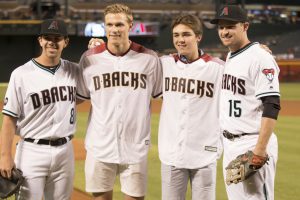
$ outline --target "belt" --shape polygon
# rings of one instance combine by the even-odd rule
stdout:
[[[256,135],[260,134],[258,132],[256,133],[249,133],[235,134],[231,133],[226,130],[223,131],[223,136],[229,140],[234,141],[234,139],[236,139],[246,135]]]
[[[33,143],[38,144],[45,145],[56,146],[60,146],[65,144],[73,138],[73,135],[68,135],[70,136],[65,137],[52,140],[40,139],[25,138],[24,141]]]

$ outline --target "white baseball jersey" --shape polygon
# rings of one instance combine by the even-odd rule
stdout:
[[[182,168],[192,169],[204,167],[216,161],[218,148],[220,142],[219,109],[219,95],[221,87],[221,80],[224,66],[224,62],[219,59],[210,56],[206,54],[202,54],[197,60],[191,63],[187,63],[178,58],[178,56],[165,56],[161,58],[163,73],[163,101],[160,119],[159,130],[159,156],[161,161],[165,164]]]
[[[225,66],[224,74],[222,80],[222,86],[220,103],[221,113],[221,126],[223,130],[227,130],[232,133],[236,134],[247,133],[254,133],[259,132],[263,108],[261,97],[270,96],[279,96],[279,85],[278,76],[280,70],[274,58],[267,52],[260,47],[258,43],[251,43],[237,52],[228,54]]]
[[[161,66],[158,56],[152,51],[138,44],[132,42],[129,50],[122,56],[114,56],[107,48],[105,43],[85,52],[80,61],[80,66],[83,76],[78,88],[78,98],[87,99],[91,99],[91,103],[92,107],[90,113],[85,144],[87,150],[98,160],[104,162],[123,164],[134,164],[146,159],[150,141],[150,118],[151,113],[150,104],[151,96],[155,97],[161,95]]]
[[[13,117],[17,118],[17,133],[22,138],[45,139],[58,138],[65,137],[74,133],[76,126],[76,85],[77,77],[79,73],[79,69],[77,64],[61,59],[60,64],[54,72],[38,63],[33,59],[13,71],[10,79],[5,97],[2,113]]]

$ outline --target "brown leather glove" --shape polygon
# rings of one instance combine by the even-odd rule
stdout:
[[[242,154],[236,157],[236,159],[232,160],[225,169],[226,169],[226,184],[229,185],[232,183],[236,184],[245,180],[256,173],[268,160],[268,155],[265,157],[260,156],[256,155],[251,151],[249,151],[244,154]]]

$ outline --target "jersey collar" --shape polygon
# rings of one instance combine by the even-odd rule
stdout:
[[[189,64],[190,64],[198,60],[204,56],[204,52],[200,49],[198,50],[199,54],[199,57],[194,60],[191,61],[186,58],[185,56],[178,54],[177,54],[174,56],[176,63],[179,59],[182,63]]]
[[[41,69],[46,71],[52,74],[56,74],[54,73],[60,68],[61,64],[61,60],[60,60],[58,65],[51,67],[52,68],[54,69],[52,70],[51,71],[50,67],[46,66],[39,63],[34,59],[32,57],[32,62],[38,67]]]
[[[130,45],[127,51],[126,51],[121,55],[118,57],[122,57],[126,55],[132,48],[133,43],[134,42],[130,41]],[[108,47],[107,43],[105,43],[107,51],[112,55],[114,56],[118,56],[117,55],[111,52],[108,48]]]
[[[240,49],[234,52],[230,52],[230,56],[229,59],[230,59],[238,55],[239,54],[240,54],[252,46],[256,44],[258,44],[258,42],[252,42],[254,43],[251,42],[247,44],[247,45]]]

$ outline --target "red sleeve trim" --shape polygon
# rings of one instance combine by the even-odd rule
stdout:
[[[138,53],[143,53],[155,56],[157,56],[157,53],[154,53],[156,52],[143,46],[134,42],[132,42],[130,49]]]
[[[134,42],[132,42],[130,49],[139,53],[144,53],[146,50],[147,49],[143,46]]]

